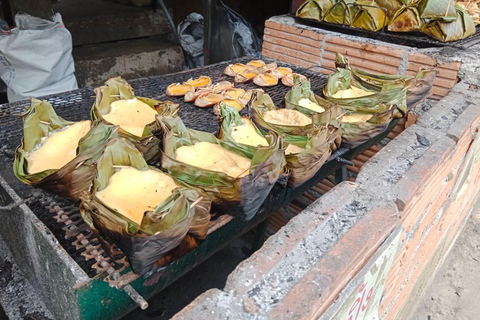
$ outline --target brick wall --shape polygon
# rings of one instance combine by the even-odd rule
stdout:
[[[426,65],[430,66],[437,65],[439,72],[432,88],[430,98],[438,100],[447,95],[449,91],[457,82],[457,78],[461,63],[453,62],[440,64],[434,59],[423,53],[415,52],[413,48],[353,37],[357,40],[346,39],[341,35],[331,32],[296,24],[292,17],[274,17],[266,21],[262,55],[283,61],[326,73],[333,73],[336,53],[341,53],[347,57],[353,66],[372,72],[392,74],[415,74],[421,66]]]
[[[480,190],[480,161],[472,161],[470,155],[480,120],[480,92],[463,83],[458,83],[449,95],[433,106],[431,100],[417,106],[420,119],[401,133],[362,166],[355,182],[345,182],[335,187],[288,222],[286,226],[267,240],[263,247],[242,263],[230,275],[223,290],[214,289],[206,292],[174,317],[174,319],[319,319],[330,319],[341,307],[365,273],[371,259],[379,254],[379,249],[393,240],[392,231],[400,232],[400,241],[390,269],[386,271],[386,281],[374,287],[383,297],[377,311],[381,319],[406,319],[445,255],[475,204]],[[467,187],[458,189],[469,171]]]

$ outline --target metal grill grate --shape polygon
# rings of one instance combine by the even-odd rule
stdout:
[[[78,208],[79,203],[71,200],[61,198],[45,191],[41,191],[39,198],[31,195],[39,190],[23,184],[14,177],[12,169],[15,148],[19,145],[23,132],[22,122],[18,116],[22,113],[29,102],[23,101],[15,103],[0,105],[0,173],[21,198],[31,198],[26,204],[52,232],[62,246],[86,273],[89,277],[94,278],[109,273],[105,280],[117,287],[127,289],[126,285],[138,277],[131,273],[120,275],[128,265],[124,255],[115,246],[111,247],[107,244],[85,224],[80,215]],[[167,97],[164,92],[167,86],[172,83],[185,81],[190,78],[202,75],[210,76],[213,82],[226,81],[233,82],[233,78],[224,75],[223,70],[228,63],[225,62],[203,68],[174,74],[137,79],[130,81],[137,95],[162,100],[171,100],[180,104],[179,114],[187,126],[194,129],[215,132],[218,128],[218,124],[212,108],[198,108],[189,103],[184,103],[181,98]],[[77,121],[89,118],[89,113],[94,101],[94,95],[92,86],[83,89],[53,96],[46,97],[60,116],[68,120]],[[296,72],[303,74],[310,78],[313,90],[319,92],[326,82],[326,76],[283,63],[277,62],[283,66],[289,66]],[[279,85],[264,89],[272,98],[277,106],[284,106],[284,96],[290,88]],[[254,83],[235,85],[245,89],[258,88]],[[244,58],[232,62],[247,63],[250,59]],[[276,61],[271,59],[264,59],[268,63]]]

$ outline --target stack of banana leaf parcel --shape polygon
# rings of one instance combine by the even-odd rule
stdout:
[[[387,27],[390,32],[422,32],[435,39],[444,42],[455,41],[463,39],[474,34],[476,30],[472,15],[479,15],[477,11],[468,3],[459,2],[457,5],[455,0],[327,0],[308,0],[299,7],[296,13],[296,17],[349,26],[375,32]]]

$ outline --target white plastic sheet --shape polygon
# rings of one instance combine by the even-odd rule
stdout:
[[[8,87],[7,91],[9,102],[19,101],[31,97],[36,97],[78,89],[77,82],[74,73],[74,61],[72,55],[72,38],[70,33],[64,26],[61,15],[57,13],[53,16],[53,21],[46,20],[30,16],[26,14],[17,14],[15,18],[16,22],[16,27],[7,32],[0,32],[0,76]]]

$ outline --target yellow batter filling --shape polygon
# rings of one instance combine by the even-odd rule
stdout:
[[[362,89],[353,86],[348,89],[344,90],[339,90],[334,94],[332,96],[333,98],[342,99],[354,98],[366,96],[373,94],[372,92],[366,91]]]
[[[239,177],[243,177],[249,174],[251,163],[249,159],[226,150],[219,145],[207,142],[199,142],[192,146],[182,146],[175,151],[175,159],[181,162],[194,166],[208,170],[226,173],[228,176],[236,178]]]
[[[243,124],[239,126],[233,127],[231,133],[232,138],[238,143],[239,143],[256,147],[260,145],[261,146],[267,146],[269,145],[267,140],[257,132],[257,131],[250,119],[242,118]]]
[[[80,139],[87,134],[90,129],[91,121],[87,120],[71,125],[60,131],[55,132],[51,134],[44,140],[39,148],[26,154],[25,156],[28,166],[28,173],[33,174],[38,173],[50,169],[59,169],[61,168],[76,157],[76,151]]]
[[[304,98],[299,100],[298,104],[303,107],[319,113],[325,112],[325,109],[316,103],[311,101],[310,99]]]
[[[108,206],[132,221],[140,225],[146,211],[152,211],[166,199],[171,195],[173,190],[178,187],[174,180],[169,176],[157,170],[149,170],[141,171],[132,167],[126,167],[121,169],[110,177],[108,186],[97,193],[97,197]]]
[[[146,125],[147,125],[155,121],[155,117],[158,113],[145,103],[135,98],[127,100],[119,100],[112,103],[110,107],[110,112],[102,117],[107,121],[118,126],[129,133],[138,137],[142,137]]]
[[[303,152],[305,149],[292,144],[289,144],[285,151],[285,155],[296,154]]]
[[[342,119],[342,123],[362,123],[366,122],[372,118],[373,116],[374,115],[362,114],[353,114],[349,115],[344,115]]]
[[[276,110],[267,111],[267,112],[263,114],[263,118],[266,122],[274,124],[294,126],[304,126],[308,125],[312,123],[312,119],[301,113],[295,110],[285,109],[278,109]]]

